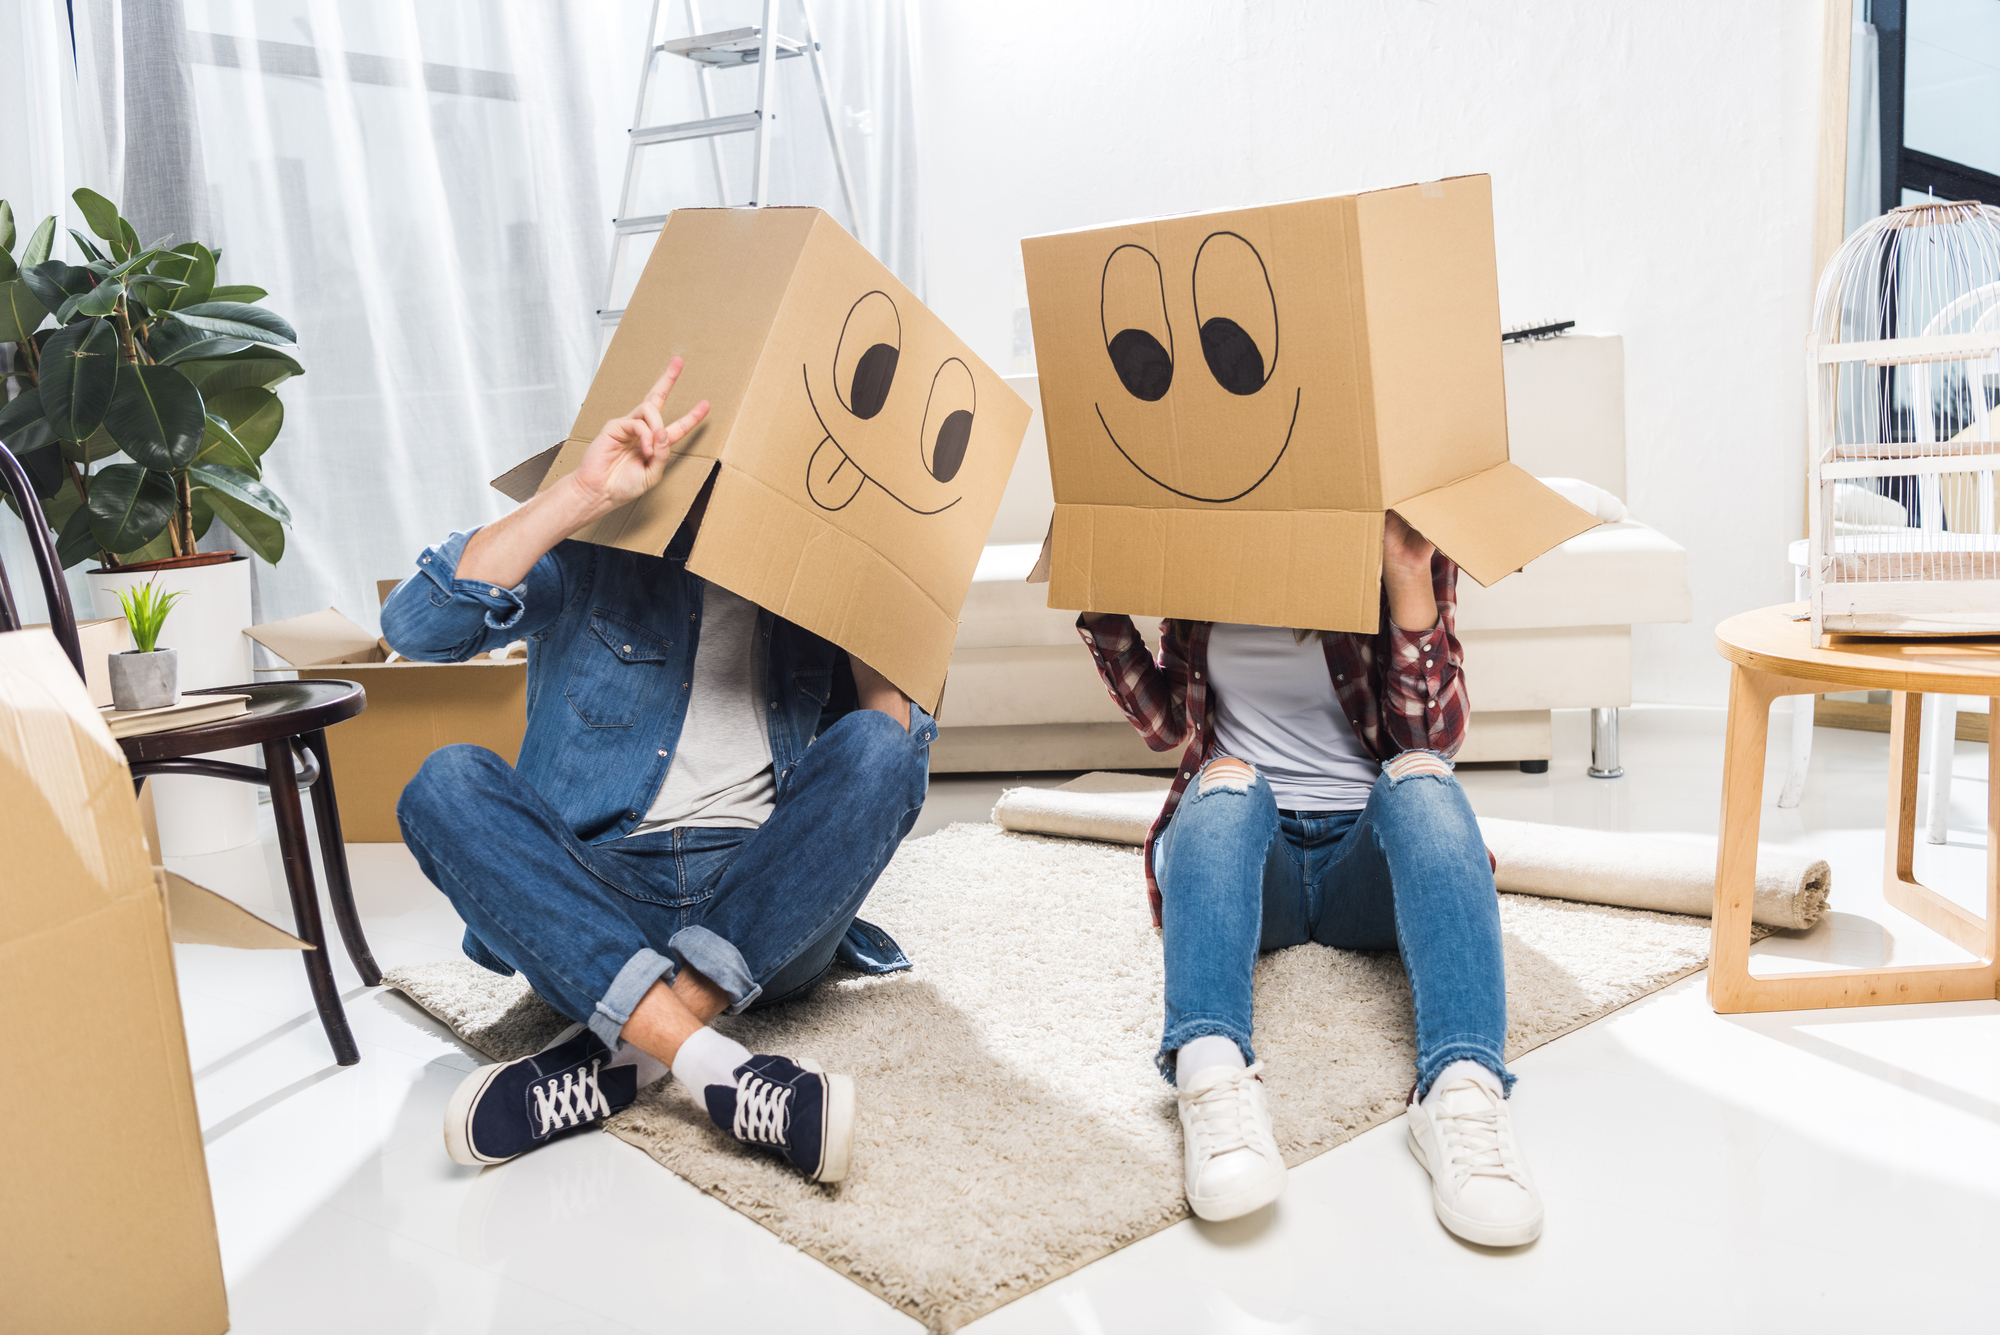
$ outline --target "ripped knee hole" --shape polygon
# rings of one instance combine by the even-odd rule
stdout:
[[[1399,781],[1414,776],[1427,774],[1442,777],[1449,777],[1451,773],[1450,765],[1440,756],[1433,752],[1422,750],[1411,750],[1400,753],[1389,762],[1385,771],[1392,781]]]
[[[1247,791],[1256,781],[1256,770],[1248,762],[1231,757],[1225,757],[1210,762],[1201,770],[1198,791],[1203,794],[1217,787],[1235,791]]]

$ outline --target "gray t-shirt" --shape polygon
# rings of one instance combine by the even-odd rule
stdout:
[[[768,818],[775,801],[775,780],[767,714],[761,699],[762,658],[756,651],[757,606],[713,583],[707,585],[687,711],[669,770],[651,806],[630,834],[676,827],[757,828]]]
[[[1322,645],[1317,636],[1300,643],[1290,629],[1217,622],[1210,632],[1207,659],[1214,704],[1216,738],[1221,752],[1252,763],[1265,777],[1280,809],[1312,811],[1357,810],[1365,806],[1381,766],[1363,750],[1336,697]]]

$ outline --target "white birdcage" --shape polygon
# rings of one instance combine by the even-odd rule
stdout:
[[[2000,432],[1992,411],[2000,386],[2000,210],[1974,202],[1927,202],[1899,207],[1869,222],[1848,238],[1820,278],[1808,348],[1812,629],[1816,646],[1827,632],[1897,636],[2000,634],[2000,523],[1996,523],[1994,469],[2000,469]]]

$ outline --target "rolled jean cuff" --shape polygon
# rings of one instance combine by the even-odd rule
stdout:
[[[641,948],[624,965],[596,1006],[588,1021],[589,1028],[606,1046],[615,1050],[619,1044],[621,1031],[636,1007],[655,982],[675,971],[673,961],[649,948]]]
[[[743,956],[732,944],[712,931],[698,925],[683,928],[668,941],[669,951],[678,964],[696,970],[732,999],[726,1014],[738,1015],[761,995],[762,987],[751,974]]]
[[[1509,1096],[1518,1078],[1507,1070],[1503,1057],[1490,1043],[1473,1035],[1457,1035],[1434,1051],[1423,1055],[1418,1062],[1418,1077],[1415,1094],[1419,1100],[1426,1095],[1435,1079],[1453,1062],[1463,1060],[1472,1061],[1487,1069],[1502,1081],[1503,1093]]]
[[[1198,1038],[1209,1036],[1224,1036],[1235,1041],[1248,1065],[1256,1061],[1247,1030],[1229,1022],[1212,1018],[1199,1017],[1180,1020],[1164,1033],[1156,1059],[1156,1065],[1162,1076],[1170,1084],[1176,1084],[1177,1053],[1182,1047]]]

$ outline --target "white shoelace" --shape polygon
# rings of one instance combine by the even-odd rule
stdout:
[[[1517,1175],[1506,1157],[1500,1123],[1503,1109],[1491,1092],[1479,1085],[1483,1099],[1480,1107],[1456,1112],[1447,1110],[1445,1102],[1455,1090],[1442,1095],[1434,1117],[1448,1160],[1453,1169],[1465,1176],[1481,1176],[1511,1179]]]
[[[538,1125],[537,1136],[545,1136],[556,1130],[569,1128],[610,1115],[611,1109],[599,1086],[599,1060],[593,1060],[589,1066],[563,1072],[560,1077],[550,1076],[531,1086]]]
[[[1264,1068],[1259,1062],[1188,1099],[1189,1122],[1200,1138],[1200,1148],[1209,1158],[1253,1145],[1251,1138],[1256,1126],[1250,1083]]]
[[[746,1074],[739,1085],[732,1129],[734,1136],[743,1142],[783,1146],[788,1125],[788,1109],[794,1092],[790,1087],[776,1084],[754,1074]]]

